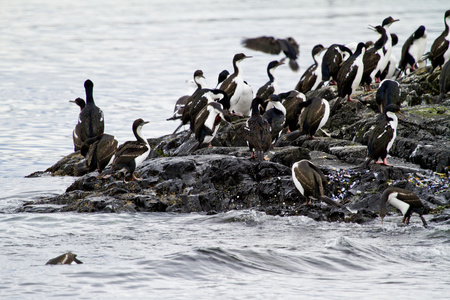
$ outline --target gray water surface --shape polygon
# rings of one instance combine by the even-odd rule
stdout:
[[[0,299],[253,299],[447,299],[450,292],[450,228],[448,224],[431,224],[429,229],[422,228],[420,219],[413,217],[411,227],[400,226],[401,216],[388,216],[383,226],[378,218],[366,225],[317,222],[303,217],[275,217],[252,211],[237,211],[211,216],[200,214],[80,214],[70,213],[46,214],[14,213],[14,209],[26,202],[63,193],[74,179],[53,177],[23,178],[32,172],[45,169],[73,150],[72,133],[80,109],[67,101],[84,96],[83,82],[89,78],[94,82],[94,99],[105,115],[106,132],[115,135],[120,144],[133,138],[130,124],[139,117],[152,122],[144,127],[144,134],[149,138],[171,133],[179,123],[165,121],[171,115],[175,101],[188,91],[188,81],[196,69],[203,69],[209,86],[215,86],[217,75],[224,69],[232,70],[232,57],[241,51],[254,57],[241,64],[244,77],[255,91],[267,81],[266,67],[271,60],[283,58],[245,49],[240,44],[241,38],[265,35],[280,37],[294,36],[301,48],[299,62],[301,70],[295,74],[286,66],[276,69],[281,91],[291,90],[312,61],[311,50],[315,44],[347,43],[371,40],[378,38],[367,26],[378,24],[389,15],[401,20],[390,27],[399,37],[399,45],[394,48],[394,55],[400,58],[401,44],[421,25],[425,25],[428,32],[427,50],[444,28],[443,15],[449,7],[445,1],[264,1],[170,1],[106,0],[88,1],[17,0],[0,2],[0,266]],[[84,265],[45,266],[48,260],[68,251],[75,252]]]

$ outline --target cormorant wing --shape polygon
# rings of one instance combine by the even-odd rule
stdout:
[[[262,37],[253,38],[249,38],[245,39],[242,41],[242,45],[247,48],[258,51],[271,54],[279,54],[281,51],[279,40],[278,40],[273,37],[265,36],[260,36]]]

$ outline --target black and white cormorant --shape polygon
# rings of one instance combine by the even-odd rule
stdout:
[[[267,120],[271,127],[271,135],[273,143],[277,141],[284,127],[285,122],[286,118],[286,110],[282,103],[280,97],[277,95],[273,94],[264,102],[268,102],[267,103],[266,109],[262,117]]]
[[[149,122],[139,118],[133,122],[132,128],[134,136],[136,137],[136,141],[128,141],[119,146],[115,154],[114,159],[111,166],[113,170],[119,172],[123,173],[123,181],[126,182],[126,173],[127,171],[131,174],[132,180],[142,180],[135,176],[134,172],[139,165],[147,158],[150,152],[151,148],[147,140],[142,133],[142,127]]]
[[[426,227],[427,223],[423,216],[426,209],[424,205],[418,196],[414,193],[408,190],[402,188],[396,187],[388,187],[382,194],[380,200],[380,216],[383,222],[384,218],[386,215],[386,204],[387,202],[401,211],[403,216],[402,223],[409,224],[412,213],[417,213],[421,219],[424,226]]]
[[[68,264],[72,264],[70,263],[75,262],[78,264],[83,264],[83,262],[78,259],[76,254],[72,253],[69,252],[61,255],[55,258],[49,260],[46,264],[47,265],[51,265]]]
[[[252,104],[251,115],[247,121],[245,126],[243,127],[244,131],[244,136],[251,152],[251,159],[257,158],[260,161],[264,159],[264,153],[269,150],[272,144],[271,126],[266,119],[261,116],[259,106],[263,104],[264,100],[260,98],[256,98],[252,100]]]
[[[166,120],[172,120],[181,119],[181,124],[177,127],[173,133],[174,134],[183,126],[190,122],[190,110],[191,104],[196,95],[200,92],[201,89],[206,88],[206,84],[204,75],[202,70],[196,70],[194,73],[193,78],[196,88],[192,94],[183,96],[178,99],[174,109],[174,115],[170,118]]]
[[[192,100],[191,96],[192,97],[196,95],[200,89],[205,88],[206,88],[205,78],[202,70],[196,70],[194,73],[193,77],[193,81],[195,86],[195,89],[191,94],[182,96],[178,99],[175,105],[174,109],[174,113],[172,117],[167,119],[168,120],[174,120],[182,118],[186,105]],[[187,124],[187,122],[184,124],[183,125]]]
[[[402,48],[401,58],[399,63],[399,67],[402,73],[406,74],[410,71],[415,71],[417,67],[417,63],[424,53],[426,45],[427,37],[426,30],[425,26],[421,25],[405,42]]]
[[[366,48],[365,44],[361,42],[358,45],[355,51],[344,63],[338,72],[337,79],[336,77],[338,92],[338,96],[342,98],[347,97],[348,101],[352,101],[351,95],[356,89],[360,85],[364,69],[363,58]]]
[[[371,89],[370,84],[375,81],[375,77],[378,72],[385,69],[381,69],[384,62],[385,51],[384,50],[385,45],[388,41],[386,31],[384,27],[378,25],[372,29],[379,34],[380,34],[380,38],[374,43],[373,47],[365,51],[363,58],[364,69],[362,78],[360,83],[365,86],[365,90],[370,91]]]
[[[83,144],[83,142],[80,137],[81,135],[81,131],[82,125],[79,125],[78,122],[73,131],[73,135],[74,151],[76,151],[80,150]],[[84,108],[86,104],[84,99],[80,98],[76,98],[75,100],[70,100],[68,101],[74,103],[80,107],[80,113],[83,108]]]
[[[325,187],[327,183],[327,179],[321,170],[311,162],[307,160],[300,160],[302,161],[295,162],[292,167],[292,177],[294,184],[297,189],[303,196],[307,198],[306,205],[310,205],[312,199],[317,200],[323,201],[332,206],[339,206],[339,204],[335,202],[330,198],[325,195]]]
[[[247,48],[258,51],[271,54],[278,54],[283,52],[289,60],[289,64],[290,68],[294,71],[299,71],[299,66],[296,61],[300,53],[298,44],[293,37],[289,37],[286,39],[277,39],[273,37],[269,36],[263,36],[255,38],[247,38],[242,41],[242,45]]]
[[[267,67],[267,74],[269,78],[269,81],[259,88],[256,94],[256,97],[263,99],[268,99],[270,95],[279,93],[279,90],[278,81],[274,73],[276,68],[281,65],[284,64],[283,60],[279,61],[275,60],[269,63]]]
[[[227,119],[226,113],[223,108],[222,104],[218,102],[212,101],[207,104],[196,116],[194,122],[194,126],[193,131],[198,144],[193,147],[190,151],[191,153],[203,144],[209,144],[209,147],[211,147],[211,142],[215,137],[220,126],[221,121]]]
[[[431,73],[437,66],[442,67],[446,62],[450,60],[450,27],[449,29],[450,21],[450,10],[445,11],[444,19],[445,29],[434,41],[431,47],[428,57],[430,59],[432,66]]]
[[[299,127],[298,123],[298,119],[300,114],[300,110],[296,110],[297,106],[302,102],[306,102],[306,96],[302,93],[296,90],[294,90],[287,92],[278,94],[278,95],[282,101],[282,103],[286,110],[286,120],[284,126],[288,128],[287,133],[292,132],[298,129]]]
[[[190,117],[192,121],[190,123],[190,128],[192,132],[194,132],[195,122],[197,116],[204,107],[209,103],[215,101],[221,103],[223,109],[228,110],[230,107],[230,100],[227,94],[223,91],[219,89],[201,89],[195,96],[190,106]]]
[[[317,88],[322,81],[322,72],[321,67],[322,61],[322,57],[324,54],[326,49],[323,45],[319,44],[314,46],[311,53],[314,61],[314,63],[304,72],[296,86],[294,89],[305,94],[314,88]]]
[[[367,167],[372,160],[374,160],[376,164],[380,158],[383,161],[379,164],[390,166],[387,162],[386,158],[396,138],[397,132],[398,119],[396,113],[400,113],[400,107],[395,104],[388,104],[385,109],[385,113],[378,116],[377,123],[375,127],[371,133],[369,137],[368,144],[368,158],[364,164]]]
[[[444,99],[447,93],[450,92],[450,60],[446,62],[443,67],[440,74],[440,94],[439,98],[440,100]]]
[[[84,142],[80,150],[81,153],[85,158],[84,162],[80,164],[75,167],[75,176],[81,176],[89,172],[97,170],[100,175],[104,169],[113,162],[114,156],[117,150],[118,142],[113,135],[104,133],[97,136],[89,139]]]
[[[379,68],[379,72],[376,75],[375,80],[378,84],[380,81],[380,76],[382,72],[383,72],[390,60],[393,45],[392,36],[390,32],[390,26],[395,22],[399,21],[399,19],[394,19],[390,16],[386,18],[382,21],[382,26],[385,30],[387,38],[387,40],[383,47],[384,56],[383,57]]]
[[[298,119],[299,127],[299,132],[302,134],[306,134],[312,139],[314,138],[314,134],[326,124],[330,115],[330,107],[328,101],[322,98],[316,97],[309,99],[305,102],[299,103],[298,107],[302,108],[300,115]]]
[[[239,53],[234,56],[233,60],[233,64],[234,72],[223,81],[219,89],[225,91],[228,95],[230,99],[230,112],[239,115],[244,116],[248,116],[250,112],[250,108],[252,99],[252,90],[250,86],[243,80],[242,72],[240,68],[240,64],[244,59],[251,58],[251,56],[247,56],[243,53]]]
[[[384,80],[385,79],[390,79],[397,78],[400,73],[400,69],[396,66],[398,66],[398,59],[394,53],[392,52],[388,63],[385,69],[381,72],[380,77],[380,81]],[[398,44],[398,36],[395,34],[391,33],[392,45],[393,47]],[[422,58],[423,60],[423,55]]]
[[[93,81],[87,79],[84,84],[86,95],[86,105],[81,111],[79,115],[78,125],[81,126],[79,136],[82,142],[83,142],[90,138],[103,134],[104,130],[104,116],[102,110],[98,107],[95,104],[93,96]]]
[[[401,100],[400,98],[401,92],[399,83],[397,81],[389,79],[384,79],[380,84],[376,92],[376,101],[380,109],[380,113],[384,113],[386,106],[390,104],[395,104],[400,107]]]
[[[338,72],[343,63],[350,57],[353,53],[349,48],[344,45],[338,44],[332,44],[326,51],[323,56],[322,61],[322,81],[330,81],[330,83],[335,84]]]

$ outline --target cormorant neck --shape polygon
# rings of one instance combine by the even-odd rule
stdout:
[[[86,92],[86,104],[94,104],[93,93],[93,87],[89,87],[89,86],[85,88]]]
[[[142,126],[138,126],[134,132],[133,132],[138,142],[139,142],[147,144],[148,143],[146,139],[143,137],[142,132]]]
[[[386,31],[383,31],[383,33],[381,33],[381,35],[379,39],[375,42],[374,47],[378,49],[382,48],[386,43],[388,40],[388,38],[386,34]]]
[[[233,63],[234,73],[236,76],[239,75],[239,70],[240,72],[239,66],[241,61],[236,61]]]
[[[275,78],[274,75],[273,71],[274,73],[275,68],[271,68],[267,70],[268,75],[270,82],[274,82]]]
[[[251,115],[252,116],[258,116],[260,115],[259,106],[260,105],[259,102],[256,101],[252,102]]]

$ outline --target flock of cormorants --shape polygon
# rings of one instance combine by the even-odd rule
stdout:
[[[198,143],[189,151],[193,151],[203,144],[209,144],[214,138],[222,121],[229,122],[232,115],[247,118],[243,131],[253,159],[263,160],[265,152],[272,148],[282,132],[297,131],[313,139],[315,133],[323,127],[334,110],[325,99],[315,97],[308,99],[305,94],[326,84],[336,84],[339,100],[356,101],[350,97],[360,85],[369,91],[373,82],[379,83],[375,99],[380,107],[380,114],[368,142],[368,157],[362,166],[367,167],[372,160],[388,166],[386,159],[396,137],[398,120],[396,114],[400,112],[400,88],[396,79],[422,66],[427,59],[431,61],[432,71],[438,67],[446,69],[450,58],[449,39],[450,9],[444,15],[445,30],[433,43],[429,53],[424,54],[427,35],[424,26],[420,26],[406,41],[402,48],[402,56],[398,64],[391,50],[398,41],[397,36],[389,31],[390,26],[399,20],[388,17],[379,25],[369,27],[380,35],[378,41],[345,45],[334,44],[327,48],[319,44],[312,49],[314,64],[304,72],[294,90],[280,94],[274,71],[288,59],[290,68],[294,71],[298,71],[299,46],[293,38],[279,39],[265,36],[243,40],[242,45],[247,48],[272,54],[284,53],[287,58],[271,61],[267,67],[268,82],[259,88],[255,96],[250,85],[245,81],[240,70],[240,63],[251,57],[239,52],[233,59],[233,74],[225,70],[219,74],[217,86],[213,89],[206,88],[202,70],[194,71],[193,79],[197,88],[192,94],[181,97],[176,103],[173,116],[168,119],[182,121],[174,134],[184,125],[188,124]],[[142,134],[142,126],[149,123],[141,119],[134,120],[132,129],[137,141],[129,141],[119,146],[114,136],[104,133],[104,113],[94,104],[92,80],[85,80],[86,102],[80,97],[73,101],[81,108],[78,123],[73,131],[74,150],[80,152],[86,158],[75,170],[76,176],[97,170],[102,177],[110,176],[114,172],[123,173],[123,181],[126,182],[126,173],[130,172],[132,180],[141,180],[134,175],[135,168],[149,156],[150,146]],[[322,171],[309,161],[303,160],[292,164],[292,176],[296,188],[311,204],[311,199],[322,200],[330,205],[340,206],[324,194],[326,179]],[[412,213],[417,212],[426,226],[426,222],[422,215],[424,206],[415,193],[396,187],[389,187],[381,196],[380,215],[383,219],[386,214],[386,202],[401,210],[404,216],[403,221],[408,224]],[[105,170],[108,165],[112,167]]]

